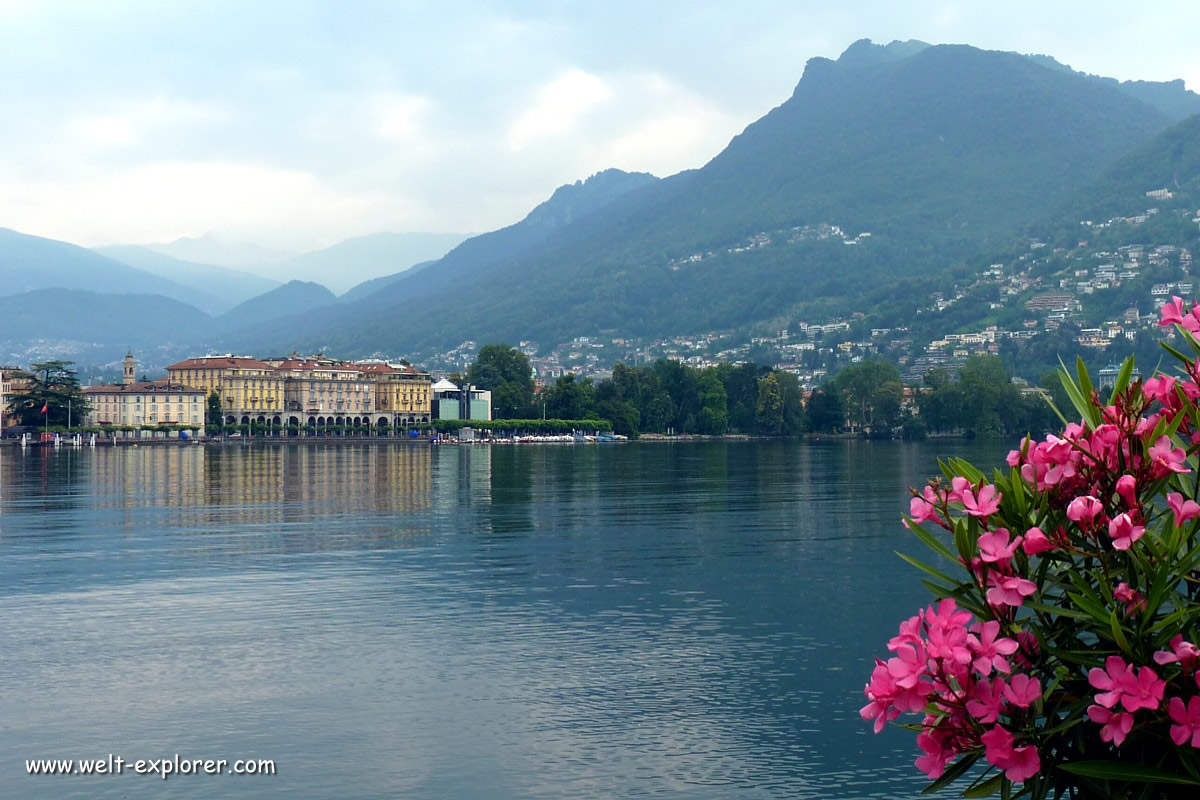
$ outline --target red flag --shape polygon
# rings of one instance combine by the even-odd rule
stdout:
[[[40,413],[44,414],[44,415],[48,414],[48,402],[46,402],[43,406]]]

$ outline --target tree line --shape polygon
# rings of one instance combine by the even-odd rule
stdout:
[[[615,433],[635,437],[642,433],[798,435],[805,430],[803,390],[793,374],[753,364],[724,364],[714,367],[697,368],[663,358],[651,365],[615,365],[612,376],[597,382],[567,372],[535,395],[532,369],[527,356],[508,345],[486,345],[468,370],[464,380],[479,388],[492,391],[493,416],[499,419],[607,420]]]

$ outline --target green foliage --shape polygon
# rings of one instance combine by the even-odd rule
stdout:
[[[490,344],[483,347],[467,371],[466,382],[492,393],[493,415],[505,418],[516,418],[523,414],[527,414],[532,407],[534,386],[532,367],[527,356],[512,346],[499,344]]]
[[[885,429],[893,427],[899,423],[899,415],[903,397],[903,387],[898,369],[892,364],[883,361],[869,360],[850,366],[838,373],[831,382],[831,388],[841,396],[849,423],[860,428]]]
[[[90,409],[89,400],[82,390],[75,370],[70,369],[74,362],[58,360],[53,360],[33,364],[21,391],[15,392],[7,398],[10,410],[22,426],[63,426],[82,423],[85,415]],[[43,407],[48,411],[43,414]]]
[[[1039,433],[1056,429],[1059,423],[1046,397],[1038,393],[1024,395],[1014,383],[998,356],[975,356],[968,360],[960,370],[957,382],[952,381],[948,372],[942,369],[932,370],[925,377],[926,388],[919,400],[920,415],[930,430],[945,432],[959,431],[970,437],[990,438],[1015,435],[1030,432]],[[1060,401],[1063,391],[1059,383],[1057,392],[1047,393],[1058,408],[1065,408]]]
[[[463,428],[501,432],[514,432],[524,434],[562,434],[577,431],[612,431],[614,426],[607,420],[590,418],[592,419],[520,419],[474,420],[442,419],[434,420],[431,425],[434,430],[444,433],[454,433]]]

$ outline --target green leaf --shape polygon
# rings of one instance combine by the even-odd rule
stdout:
[[[1093,619],[1092,615],[1074,609],[1046,604],[1026,599],[1024,606],[1034,611],[1053,616],[1067,617],[1072,619],[1089,620]],[[1101,620],[1106,622],[1106,617]]]
[[[948,767],[941,777],[934,781],[921,792],[921,795],[934,794],[958,778],[970,769],[981,756],[983,752],[974,752]]]
[[[963,794],[963,798],[979,798],[988,797],[996,793],[1001,787],[1005,779],[1003,772],[998,774],[966,790]]]
[[[1057,765],[1058,769],[1072,774],[1105,780],[1141,783],[1159,783],[1193,785],[1200,785],[1200,782],[1186,776],[1152,767],[1129,763],[1108,761],[1078,761]]]
[[[928,547],[935,552],[952,562],[959,563],[957,556],[944,544],[931,533],[925,529],[906,515],[905,518],[909,523],[908,527],[910,531]]]
[[[1077,356],[1076,363],[1076,370],[1079,388],[1085,399],[1090,400],[1094,392],[1094,387],[1089,376],[1083,360],[1081,356]]]
[[[950,576],[916,559],[898,551],[895,551],[896,555],[906,562],[929,575],[937,579],[952,585],[959,582]]]
[[[1118,396],[1126,389],[1134,367],[1134,357],[1130,355],[1123,363],[1109,397],[1109,405],[1114,404]]]
[[[1132,657],[1132,650],[1118,619],[1115,608],[1111,613],[1110,618],[1110,624],[1114,640],[1120,649],[1128,655]]]

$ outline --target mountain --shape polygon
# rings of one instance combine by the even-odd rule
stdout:
[[[0,296],[47,288],[78,289],[112,294],[133,293],[162,295],[184,303],[189,303],[195,294],[194,290],[179,283],[118,261],[85,248],[64,242],[21,233],[0,227]]]
[[[469,234],[449,233],[403,233],[383,232],[349,239],[324,249],[303,254],[272,266],[270,274],[285,275],[289,278],[322,282],[336,292],[345,292],[360,282],[374,278],[399,273],[416,264],[439,258],[467,238]]]
[[[254,348],[266,343],[268,347],[293,349],[292,344],[302,340],[309,351],[329,349],[344,352],[374,353],[380,349],[373,342],[383,343],[388,339],[387,330],[397,309],[420,297],[451,289],[463,281],[469,281],[473,272],[495,264],[528,256],[567,228],[590,217],[628,194],[659,181],[654,176],[644,173],[630,173],[610,168],[587,179],[559,187],[550,198],[537,206],[521,221],[503,229],[468,239],[438,261],[418,265],[398,275],[384,277],[373,292],[363,285],[352,290],[359,296],[332,308],[316,309],[299,318],[287,318],[247,328],[226,341],[230,347]],[[364,333],[358,324],[365,314],[372,320],[372,329]],[[353,342],[338,333],[343,328],[354,329]],[[312,338],[298,339],[296,331],[319,332]],[[390,353],[408,352],[405,347],[389,343]]]
[[[1082,219],[1101,220],[1112,215],[1141,213],[1148,202],[1146,192],[1166,189],[1175,195],[1178,200],[1189,203],[1193,208],[1200,207],[1200,113],[1173,126],[1149,142],[1124,156],[1109,168],[1070,204],[1065,220],[1072,222]]]
[[[268,292],[243,302],[215,319],[218,330],[231,331],[284,317],[298,315],[336,302],[336,296],[325,287],[317,283],[293,280]]]
[[[100,254],[134,267],[172,280],[194,290],[192,304],[211,314],[219,314],[246,300],[280,286],[280,282],[247,272],[209,264],[205,264],[177,259],[142,246],[132,245],[116,245],[92,249]]]
[[[47,357],[64,356],[81,362],[96,363],[116,359],[131,347],[146,355],[189,348],[208,333],[212,321],[206,314],[187,304],[161,296],[144,294],[105,294],[82,290],[46,288],[0,297],[0,358],[7,362],[26,363]]]
[[[1187,90],[1183,79],[1161,82],[1135,80],[1127,81],[1117,81],[1116,79],[1079,72],[1047,55],[1030,55],[1029,58],[1047,67],[1064,71],[1113,87],[1154,107],[1174,121],[1178,121],[1200,112],[1200,94]]]
[[[462,342],[535,340],[543,346],[610,329],[629,335],[660,335],[726,328],[829,310],[854,311],[866,293],[986,252],[1065,202],[1116,159],[1166,129],[1172,121],[1165,113],[1110,84],[1013,54],[956,45],[885,47],[856,43],[839,61],[812,58],[792,96],[733,140],[704,167],[630,189],[588,214],[553,214],[554,203],[514,227],[466,241],[436,264],[341,309],[276,333],[300,350],[319,344],[343,351],[419,352]],[[834,226],[846,236],[820,237],[821,226]]]
[[[437,260],[431,260],[416,264],[406,270],[376,278],[370,279],[356,285],[338,297],[339,302],[353,302],[364,298],[376,292],[404,276],[409,275],[435,264]]]
[[[251,268],[283,262],[295,256],[293,252],[270,249],[250,242],[232,241],[211,233],[196,237],[185,237],[163,243],[148,243],[142,246],[153,251],[185,261],[237,268]]]

